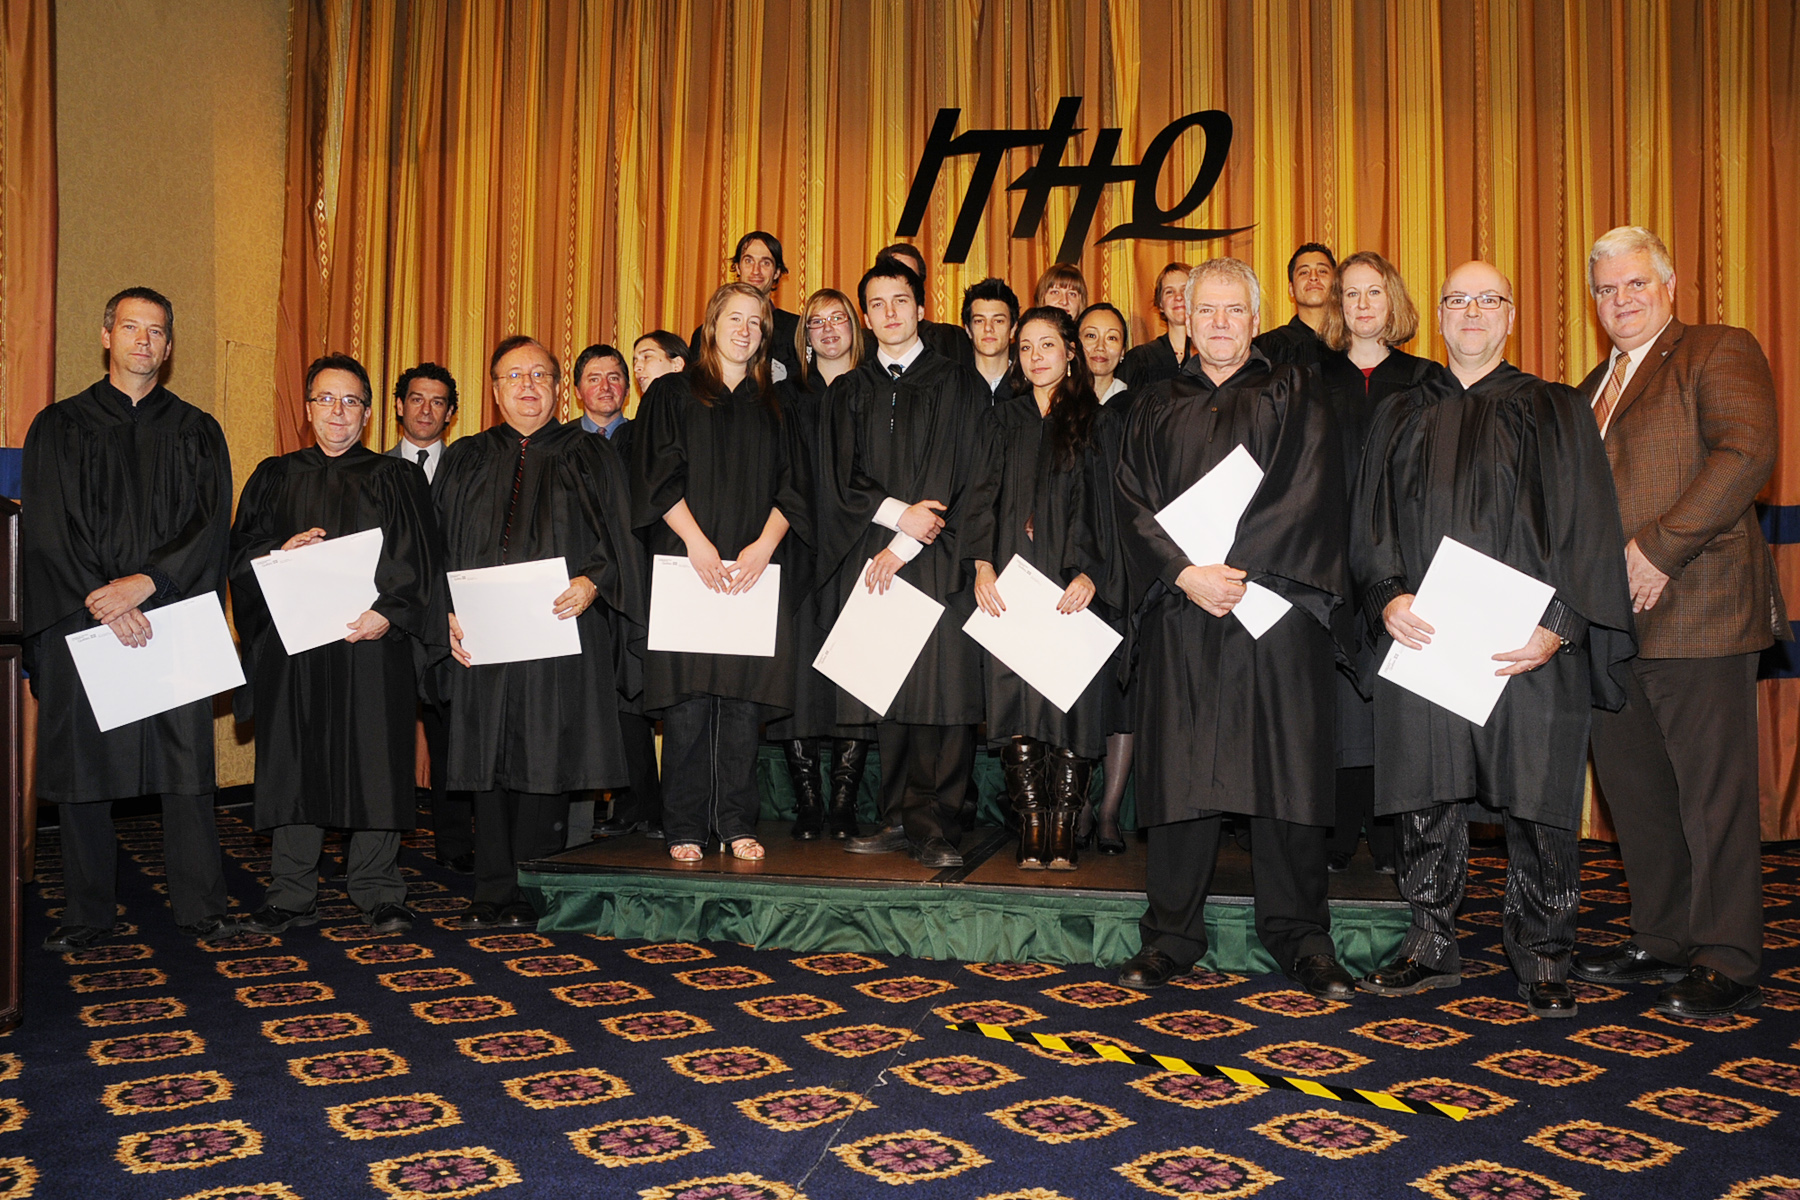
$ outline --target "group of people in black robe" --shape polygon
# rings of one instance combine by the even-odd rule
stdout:
[[[656,833],[675,862],[698,862],[709,846],[759,861],[755,756],[766,738],[783,746],[797,804],[791,836],[956,869],[976,812],[972,772],[979,729],[1000,758],[1021,869],[1074,869],[1085,846],[1122,854],[1119,803],[1132,772],[1148,858],[1142,947],[1119,971],[1124,987],[1152,989],[1189,970],[1208,949],[1204,908],[1227,815],[1253,855],[1256,934],[1279,968],[1316,996],[1404,995],[1460,982],[1455,933],[1474,802],[1499,815],[1509,852],[1504,945],[1534,1015],[1568,1017],[1579,878],[1576,841],[1591,709],[1622,706],[1621,670],[1636,648],[1619,508],[1599,430],[1583,395],[1503,361],[1515,314],[1510,281],[1485,262],[1458,267],[1437,297],[1447,367],[1403,353],[1420,319],[1393,264],[1308,243],[1288,263],[1294,321],[1259,336],[1262,284],[1238,259],[1168,264],[1152,289],[1164,333],[1131,348],[1128,319],[1061,263],[1039,280],[1029,309],[997,278],[967,288],[958,326],[925,319],[925,259],[910,245],[887,247],[849,294],[822,288],[791,314],[770,298],[787,271],[777,238],[747,233],[691,338],[649,332],[632,346],[642,402],[626,421],[627,356],[604,344],[584,350],[572,370],[580,420],[560,422],[561,366],[531,337],[506,338],[488,362],[498,423],[443,447],[456,382],[426,363],[395,386],[404,440],[383,456],[362,445],[373,388],[354,358],[327,354],[308,368],[305,403],[316,445],[260,464],[230,521],[230,471],[218,426],[158,383],[173,331],[172,306],[147,288],[119,293],[104,314],[109,378],[39,416],[26,443],[26,600],[32,678],[42,703],[39,794],[62,805],[69,906],[55,948],[88,946],[111,930],[110,799],[162,794],[172,904],[182,929],[202,938],[313,923],[323,830],[348,829],[347,891],[378,931],[410,926],[394,855],[414,815],[413,728],[419,702],[439,718],[431,765],[442,856],[444,796],[471,794],[474,889],[464,928],[525,928],[537,922],[516,865],[563,849],[572,794],[609,790],[621,798],[597,834]],[[229,582],[249,680],[238,707],[257,732],[256,824],[274,838],[266,902],[241,924],[226,919],[211,817],[211,705],[201,702],[100,734],[62,636],[104,622],[128,645],[153,636],[153,605],[220,590]],[[1392,644],[1420,648],[1435,632],[1410,606],[1441,539],[1450,537],[1556,589],[1528,644],[1495,659],[1508,684],[1488,722],[1476,726],[1377,675]],[[1063,588],[1060,612],[1092,611],[1122,635],[1119,651],[1066,711],[962,632],[974,611],[1005,612],[998,576],[1016,556]],[[251,563],[265,553],[380,528],[379,599],[336,643],[288,656],[275,635]],[[560,557],[571,580],[552,611],[577,627],[581,653],[523,662],[484,662],[464,644],[447,574]],[[811,666],[827,632],[857,588],[883,594],[901,579],[946,609],[887,710],[876,712]],[[742,594],[780,566],[774,656],[648,650],[650,560],[681,556],[709,589]],[[1394,958],[1358,982],[1337,961],[1326,888],[1363,835],[1413,908],[1412,926]],[[1263,473],[1224,563],[1191,562],[1158,514],[1240,448]],[[860,829],[855,800],[871,742],[881,750],[879,827]],[[1287,605],[1265,630],[1233,617],[1253,584]]]

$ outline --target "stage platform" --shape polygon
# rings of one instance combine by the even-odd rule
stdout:
[[[538,897],[545,931],[574,931],[653,941],[723,941],[806,952],[864,952],[972,962],[1026,961],[1117,966],[1140,948],[1137,921],[1144,910],[1145,848],[1139,836],[1130,834],[1122,857],[1085,852],[1073,872],[1025,871],[1016,867],[1012,835],[993,825],[979,827],[963,839],[964,867],[939,871],[921,866],[904,854],[850,855],[834,840],[795,842],[786,820],[764,820],[758,830],[768,856],[760,862],[739,862],[716,848],[697,864],[678,863],[668,857],[665,843],[638,835],[588,844],[521,867],[521,884]],[[1340,959],[1351,972],[1364,974],[1396,951],[1409,920],[1392,878],[1378,873],[1364,850],[1345,872],[1330,876],[1333,935]],[[1207,913],[1210,949],[1202,965],[1217,971],[1260,973],[1275,969],[1253,932],[1250,856],[1230,841],[1222,848]]]

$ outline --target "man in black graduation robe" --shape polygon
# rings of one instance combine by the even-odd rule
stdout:
[[[1296,248],[1288,263],[1289,295],[1296,307],[1295,316],[1287,323],[1256,337],[1256,345],[1272,363],[1309,367],[1317,366],[1328,349],[1320,334],[1336,271],[1336,260],[1331,250],[1321,243],[1307,242]]]
[[[204,699],[101,733],[67,645],[66,636],[107,623],[125,644],[141,646],[155,635],[155,607],[222,591],[224,584],[233,482],[227,446],[218,422],[162,387],[159,376],[172,344],[172,305],[147,287],[119,292],[106,306],[101,339],[109,361],[107,378],[39,413],[26,436],[23,455],[22,536],[25,662],[39,706],[37,795],[59,809],[66,904],[62,924],[44,944],[51,951],[81,950],[110,935],[115,925],[117,852],[110,802],[152,794],[161,796],[169,902],[181,933],[211,939],[235,932],[225,917],[227,898],[213,808],[216,785],[212,698]]]
[[[1129,410],[1117,478],[1120,535],[1128,558],[1129,661],[1138,673],[1135,756],[1139,823],[1148,827],[1148,909],[1141,923],[1142,949],[1121,968],[1120,985],[1148,990],[1188,971],[1208,948],[1204,914],[1224,811],[1251,818],[1257,936],[1281,970],[1316,995],[1347,998],[1355,983],[1335,959],[1327,903],[1326,836],[1333,814],[1334,671],[1345,641],[1347,583],[1341,449],[1331,411],[1314,396],[1306,372],[1273,365],[1252,346],[1259,296],[1255,274],[1237,259],[1215,259],[1195,267],[1190,280],[1187,317],[1195,354],[1177,379],[1148,387]],[[1265,475],[1239,525],[1227,564],[1193,563],[1155,517],[1241,445]],[[1246,595],[1245,582],[1259,583],[1293,605],[1258,639],[1230,612]]]
[[[1363,980],[1364,989],[1391,996],[1456,985],[1461,980],[1454,916],[1464,889],[1472,800],[1500,813],[1509,849],[1502,937],[1524,998],[1539,1017],[1573,1017],[1577,1003],[1567,983],[1579,900],[1578,834],[1592,706],[1618,711],[1626,696],[1617,674],[1635,649],[1618,505],[1600,435],[1580,393],[1513,368],[1502,357],[1515,318],[1510,281],[1489,264],[1475,262],[1453,271],[1440,290],[1439,317],[1451,369],[1386,400],[1374,416],[1352,505],[1351,568],[1371,626],[1382,632],[1373,661],[1385,661],[1394,640],[1417,649],[1434,631],[1410,607],[1441,540],[1448,536],[1556,588],[1527,646],[1495,657],[1507,687],[1484,725],[1475,724],[1383,678],[1374,677],[1377,813],[1397,815],[1399,886],[1412,907],[1412,924],[1395,959]]]
[[[515,336],[500,343],[489,363],[501,423],[454,443],[432,487],[446,546],[445,568],[450,572],[561,557],[572,580],[552,605],[559,618],[576,621],[582,653],[533,661],[482,664],[465,653],[454,611],[449,616],[453,661],[443,664],[441,681],[450,699],[449,786],[476,792],[476,892],[462,919],[464,928],[525,928],[538,917],[517,886],[517,863],[563,849],[571,791],[624,787],[629,779],[617,712],[642,689],[639,659],[648,607],[641,545],[630,531],[630,493],[625,465],[604,440],[553,419],[561,373],[551,355],[533,339]]]
[[[838,720],[845,725],[876,723],[882,770],[882,808],[887,827],[872,835],[846,840],[846,850],[868,854],[909,849],[918,861],[934,867],[958,866],[965,799],[972,799],[973,728],[983,717],[980,649],[960,628],[973,611],[973,573],[958,535],[966,518],[993,501],[980,487],[977,455],[979,420],[989,406],[989,389],[973,368],[953,363],[925,347],[916,330],[923,283],[903,261],[884,257],[861,280],[858,297],[879,350],[832,384],[824,404],[820,453],[818,543],[827,620],[833,620],[854,586],[885,589],[897,575],[947,607],[888,711],[879,715],[840,690]]]
[[[955,363],[973,368],[977,365],[975,349],[971,336],[964,326],[933,321],[921,316],[917,323],[917,337],[928,349]],[[922,251],[908,243],[895,243],[878,251],[877,258],[894,258],[917,274],[923,288],[929,276],[929,269]],[[873,357],[878,353],[879,342],[872,330],[865,329],[864,360]],[[921,299],[921,314],[925,304]]]
[[[413,922],[397,860],[402,832],[415,826],[415,700],[428,641],[442,647],[445,639],[432,619],[434,590],[442,587],[440,537],[421,465],[372,451],[360,443],[372,395],[366,372],[354,358],[329,354],[309,366],[305,395],[315,446],[264,460],[245,486],[233,527],[231,575],[235,620],[244,649],[249,706],[238,715],[256,724],[255,824],[273,838],[266,902],[243,923],[261,934],[317,923],[318,858],[326,828],[350,830],[345,877],[347,894],[376,933],[405,932]],[[381,547],[374,574],[378,598],[346,628],[343,639],[290,655],[270,613],[253,563],[274,550],[290,550],[373,529],[381,533]]]

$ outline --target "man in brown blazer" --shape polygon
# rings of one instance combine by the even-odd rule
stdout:
[[[1590,288],[1613,351],[1580,385],[1592,403],[1612,468],[1627,540],[1626,555],[1640,650],[1627,682],[1627,703],[1619,713],[1595,712],[1591,740],[1595,766],[1617,829],[1632,901],[1631,938],[1617,947],[1579,956],[1572,973],[1598,984],[1661,979],[1657,1010],[1682,1017],[1714,1016],[1759,1006],[1762,922],[1755,675],[1759,651],[1792,635],[1753,503],[1774,469],[1777,404],[1769,365],[1757,341],[1744,329],[1721,325],[1685,325],[1675,318],[1673,261],[1657,235],[1638,227],[1619,227],[1600,237],[1589,255]]]

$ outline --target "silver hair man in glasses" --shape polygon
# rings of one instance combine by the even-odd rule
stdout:
[[[1591,707],[1619,708],[1625,699],[1621,677],[1634,646],[1618,507],[1597,429],[1577,391],[1525,373],[1503,359],[1516,312],[1510,280],[1488,263],[1471,262],[1453,271],[1441,288],[1438,313],[1450,370],[1383,401],[1375,413],[1352,503],[1350,562],[1381,662],[1394,642],[1420,650],[1437,631],[1412,608],[1421,581],[1446,536],[1554,587],[1554,596],[1524,647],[1495,655],[1495,673],[1509,679],[1487,722],[1478,725],[1379,676],[1373,680],[1376,732],[1376,810],[1397,817],[1399,887],[1412,908],[1412,924],[1395,958],[1363,980],[1363,989],[1388,996],[1457,986],[1461,972],[1453,919],[1466,883],[1469,819],[1502,821],[1509,849],[1502,940],[1530,1010],[1539,1018],[1575,1016],[1576,1000],[1568,984],[1579,898],[1578,834]]]

